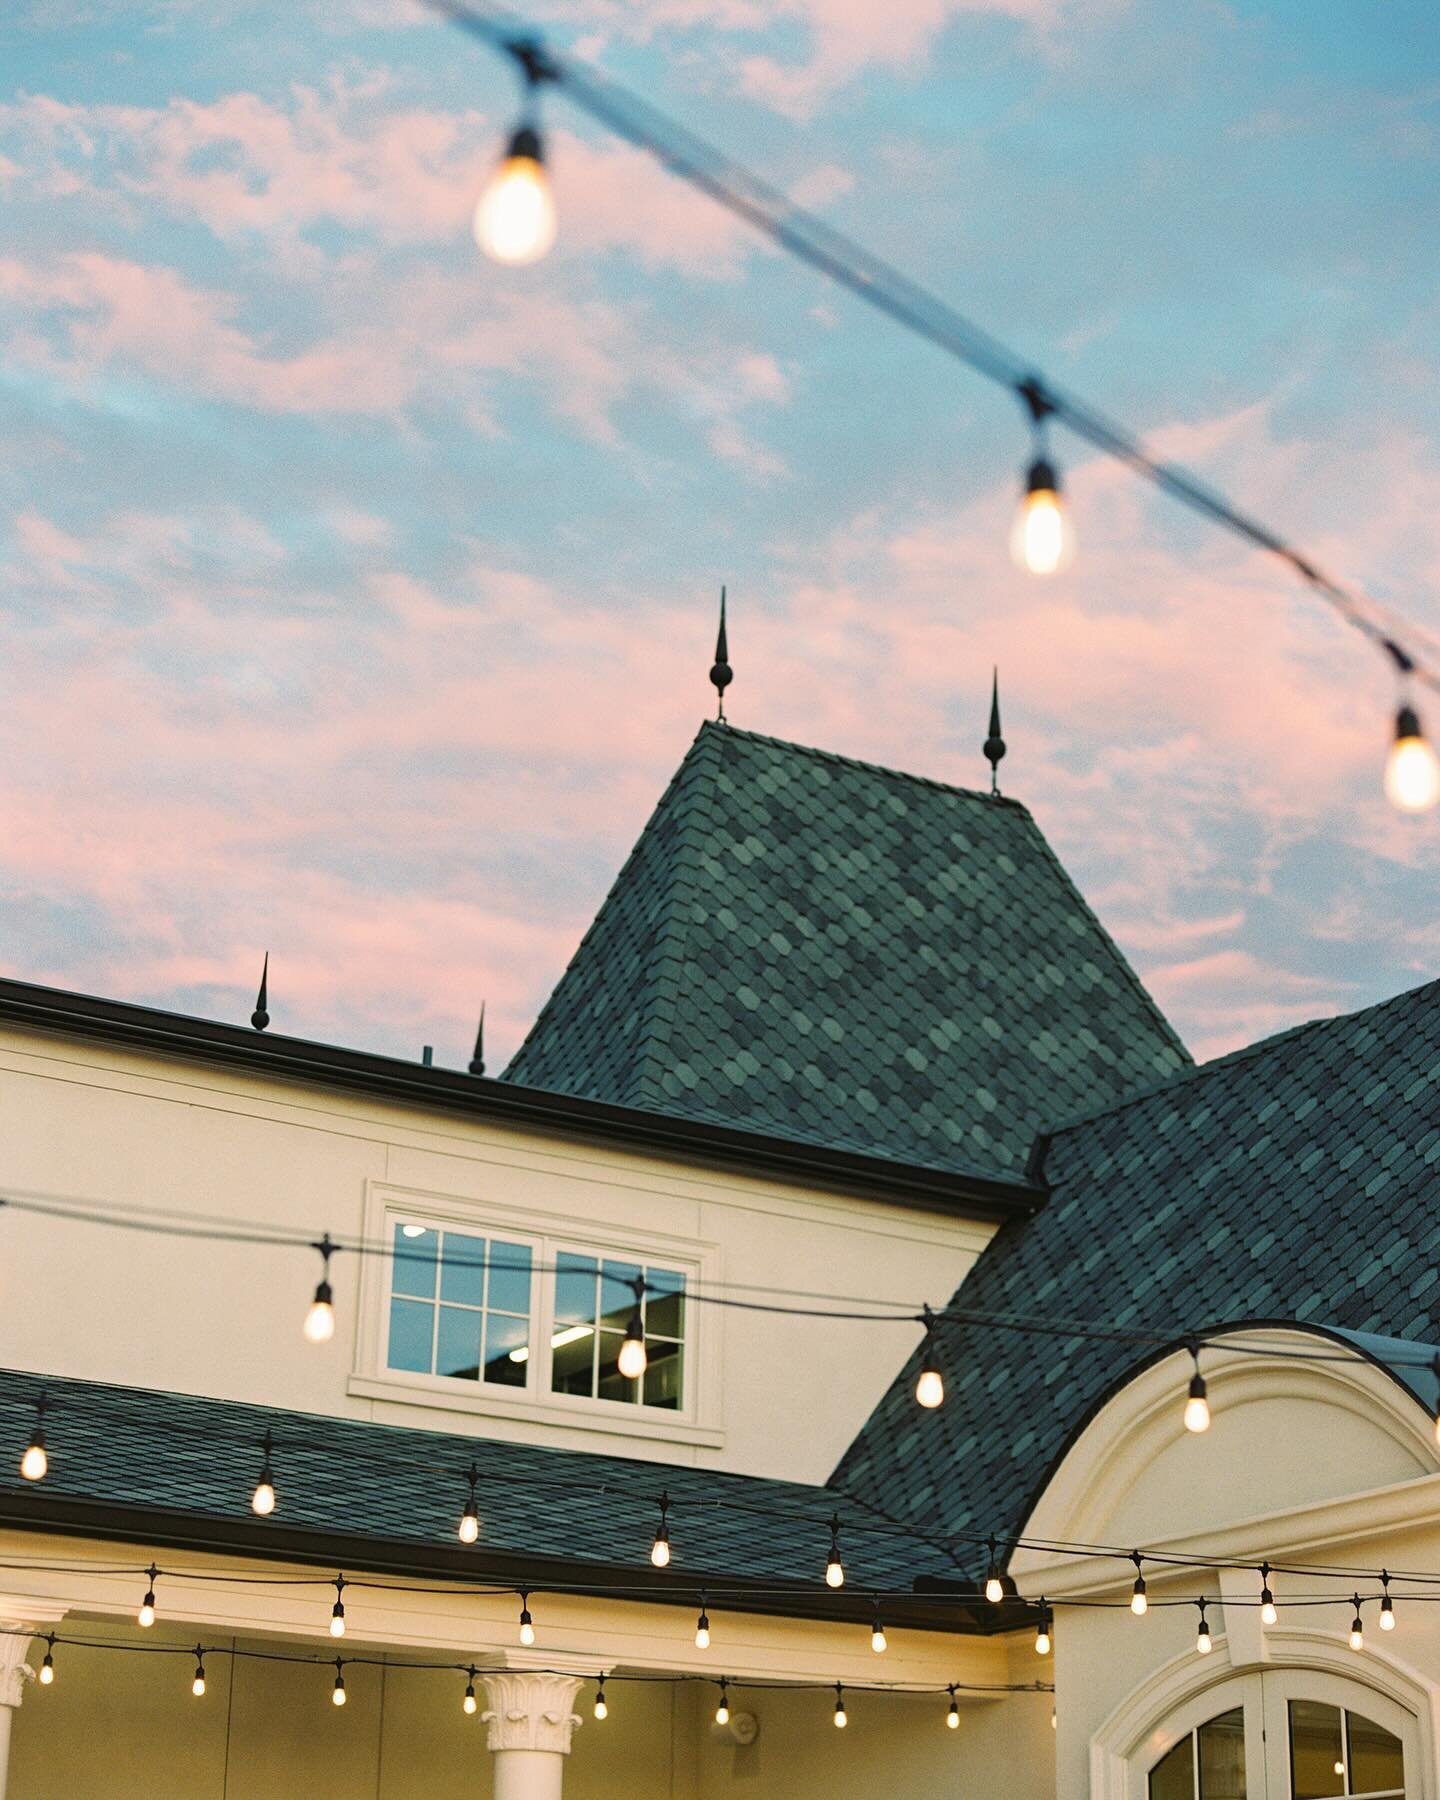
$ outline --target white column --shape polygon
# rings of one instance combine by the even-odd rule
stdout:
[[[489,1726],[488,1748],[495,1754],[494,1800],[561,1800],[565,1757],[569,1754],[573,1730],[582,1722],[573,1709],[581,1678],[555,1673],[506,1670],[482,1675],[489,1707],[481,1717]]]
[[[8,1771],[13,1713],[22,1701],[26,1684],[34,1678],[35,1671],[24,1661],[32,1639],[64,1617],[66,1608],[44,1603],[23,1602],[24,1616],[18,1616],[17,1601],[0,1598],[0,1666],[0,1800],[5,1800],[8,1784]]]

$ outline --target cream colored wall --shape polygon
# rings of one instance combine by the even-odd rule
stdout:
[[[410,1109],[8,1030],[0,1039],[0,1190],[32,1190],[115,1206],[167,1208],[342,1234],[362,1231],[367,1197],[383,1190],[503,1208],[623,1234],[633,1229],[708,1250],[720,1279],[912,1302],[946,1300],[991,1234],[990,1226],[510,1131]],[[667,1438],[498,1417],[477,1393],[473,1413],[392,1401],[350,1389],[360,1350],[356,1258],[335,1260],[338,1330],[331,1346],[303,1345],[298,1327],[319,1263],[307,1253],[239,1245],[211,1246],[9,1213],[4,1214],[5,1256],[0,1262],[0,1360],[16,1367],[382,1420],[823,1481],[917,1336],[914,1330],[703,1311],[716,1429]]]
[[[361,1800],[481,1800],[493,1791],[485,1726],[460,1710],[461,1679],[402,1667],[347,1669],[347,1707],[330,1704],[332,1676],[322,1668],[211,1657],[206,1697],[191,1697],[189,1657],[131,1655],[66,1646],[57,1653],[58,1679],[49,1690],[31,1689],[15,1720],[9,1800]],[[735,1701],[759,1719],[759,1737],[751,1747],[734,1746],[713,1724],[714,1692],[693,1687],[613,1684],[607,1721],[593,1721],[589,1688],[578,1703],[583,1720],[565,1771],[565,1800],[714,1800],[739,1791],[754,1800],[833,1800],[847,1796],[985,1796],[997,1800],[1051,1800],[1049,1696],[1015,1696],[966,1708],[960,1732],[946,1729],[943,1699],[851,1694],[848,1729],[836,1731],[828,1693],[744,1692]],[[144,1641],[188,1645],[186,1634],[157,1627]],[[141,1641],[141,1633],[105,1624],[105,1638]]]

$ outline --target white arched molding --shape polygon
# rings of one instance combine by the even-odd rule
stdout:
[[[1430,1413],[1407,1389],[1366,1358],[1307,1363],[1216,1346],[1201,1350],[1209,1402],[1218,1427],[1226,1411],[1259,1399],[1319,1405],[1345,1416],[1387,1450],[1392,1479],[1382,1486],[1357,1478],[1355,1494],[1321,1496],[1271,1512],[1214,1519],[1165,1544],[1180,1549],[1187,1539],[1219,1550],[1230,1533],[1242,1557],[1262,1541],[1264,1554],[1277,1555],[1287,1546],[1339,1541],[1387,1526],[1434,1517],[1440,1509],[1440,1465]],[[1115,1541],[1109,1524],[1145,1474],[1182,1441],[1202,1464],[1212,1439],[1184,1431],[1183,1402],[1193,1368],[1189,1354],[1181,1350],[1144,1369],[1109,1398],[1073,1443],[1021,1527],[1019,1535],[1052,1543]],[[1125,1572],[1104,1563],[1020,1547],[1009,1566],[1022,1592],[1059,1595]],[[1311,1353],[1326,1346],[1343,1356],[1343,1344],[1327,1334],[1268,1328],[1243,1330],[1246,1342]],[[1255,1534],[1249,1526],[1290,1522],[1279,1535]],[[1223,1500],[1223,1483],[1207,1484],[1210,1499]]]
[[[1406,1800],[1440,1800],[1436,1787],[1436,1749],[1440,1739],[1440,1686],[1394,1656],[1369,1649],[1358,1655],[1331,1634],[1279,1627],[1267,1631],[1268,1659],[1263,1663],[1233,1663],[1228,1641],[1218,1639],[1213,1656],[1201,1659],[1189,1651],[1164,1663],[1117,1706],[1090,1741],[1090,1800],[1129,1800],[1134,1762],[1148,1747],[1152,1764],[1195,1720],[1195,1708],[1210,1717],[1243,1703],[1255,1678],[1293,1671],[1321,1674],[1343,1682],[1353,1695],[1353,1709],[1363,1712],[1367,1692],[1388,1700],[1414,1721],[1418,1766],[1406,1770]],[[1165,1733],[1170,1720],[1187,1720],[1182,1730]]]

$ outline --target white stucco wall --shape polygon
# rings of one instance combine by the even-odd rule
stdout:
[[[621,1243],[636,1232],[663,1250],[703,1256],[718,1279],[843,1295],[944,1303],[993,1231],[988,1225],[489,1127],[456,1118],[9,1030],[0,1036],[0,1189],[35,1190],[107,1205],[163,1208],[359,1235],[387,1196],[423,1210],[431,1203],[583,1234],[588,1225]],[[334,1343],[319,1349],[302,1343],[298,1326],[319,1271],[318,1257],[285,1249],[201,1244],[8,1213],[0,1272],[0,1358],[14,1367],[572,1447],[648,1456],[802,1480],[823,1481],[917,1337],[916,1328],[792,1320],[693,1308],[702,1415],[690,1430],[651,1408],[605,1407],[605,1417],[529,1420],[477,1390],[448,1405],[386,1398],[371,1380],[383,1264],[335,1259],[338,1327]],[[377,1286],[364,1317],[357,1297],[364,1281]]]

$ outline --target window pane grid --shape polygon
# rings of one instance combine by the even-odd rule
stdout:
[[[685,1275],[678,1271],[615,1258],[560,1251],[556,1264],[556,1329],[552,1343],[552,1391],[677,1411],[683,1404],[684,1318]],[[643,1284],[639,1305],[650,1364],[643,1378],[631,1380],[619,1374],[617,1363],[626,1328],[636,1308],[635,1283]],[[652,1318],[663,1328],[651,1331]]]

